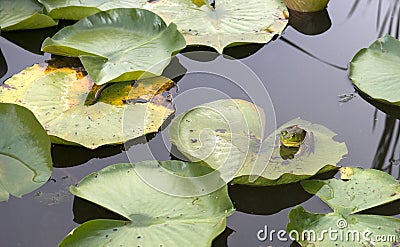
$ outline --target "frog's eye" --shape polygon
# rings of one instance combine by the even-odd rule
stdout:
[[[294,132],[292,135],[291,133],[291,138],[294,138],[295,136]]]
[[[289,133],[287,131],[283,131],[281,132],[282,136],[285,136]]]

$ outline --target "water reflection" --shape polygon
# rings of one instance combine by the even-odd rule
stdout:
[[[293,10],[289,9],[289,24],[296,30],[303,34],[308,35],[317,35],[326,32],[331,27],[332,23],[327,9],[321,11],[313,12],[300,12]]]
[[[32,53],[39,54],[37,55],[42,55],[41,46],[44,40],[48,37],[52,36],[62,28],[66,26],[70,25],[74,23],[73,21],[59,21],[58,25],[53,27],[47,28],[30,30],[26,30],[7,32],[1,32],[1,36],[13,43]]]
[[[0,86],[3,82],[2,77],[7,73],[8,69],[7,63],[5,59],[1,50],[0,48],[0,80],[1,78],[0,82]]]

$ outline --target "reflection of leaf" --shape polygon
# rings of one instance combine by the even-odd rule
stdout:
[[[158,175],[160,165],[180,174],[192,174],[196,176],[197,166],[178,161],[168,161],[159,163],[158,161],[147,161],[135,164],[118,164],[107,167],[100,171],[92,174],[83,179],[76,187],[71,187],[71,192],[75,195],[99,205],[126,218],[128,220],[119,220],[99,219],[88,221],[75,229],[61,242],[60,246],[103,246],[112,244],[114,246],[188,246],[211,246],[212,240],[224,230],[226,225],[225,218],[233,213],[233,206],[228,196],[226,186],[210,194],[200,197],[179,197],[166,194],[153,188],[143,181],[139,175],[137,169]],[[177,182],[173,179],[163,181],[167,187]]]
[[[1,0],[0,17],[0,29],[3,31],[7,31],[27,29],[43,28],[57,25],[57,22],[48,16],[43,13],[43,7],[34,0]]]
[[[302,12],[312,12],[324,10],[326,8],[329,1],[330,0],[309,0],[305,1],[301,0],[283,0],[286,6],[291,9],[294,10]]]
[[[356,168],[346,168],[346,174],[349,181],[344,181],[335,179],[302,181],[303,187],[310,193],[315,194],[330,206],[335,211],[328,214],[315,214],[305,211],[302,207],[298,207],[292,210],[289,214],[290,221],[287,226],[287,232],[294,231],[300,234],[298,241],[304,246],[333,246],[379,246],[395,246],[399,240],[400,220],[398,219],[384,216],[356,214],[358,212],[394,201],[400,199],[400,183],[388,174],[377,170],[364,170]],[[305,239],[301,239],[301,233],[314,231],[317,241],[312,236]],[[326,234],[322,240],[321,236],[328,230],[336,231],[336,239],[332,239]],[[379,236],[392,237],[386,241],[380,241],[374,238]],[[363,235],[367,230],[371,234]],[[339,235],[341,231],[343,235]]]
[[[396,105],[400,105],[400,94],[398,93],[400,90],[400,74],[398,68],[400,64],[400,42],[392,37],[388,35],[377,40],[368,48],[361,49],[354,57],[351,62],[349,77],[357,88],[374,99],[377,100]]]
[[[264,120],[263,111],[247,101],[239,100],[221,100],[199,106],[177,117],[171,125],[170,130],[171,142],[176,145],[179,151],[193,161],[203,160],[215,169],[219,169],[225,181],[235,178],[232,183],[259,185],[271,185],[291,183],[308,178],[315,174],[325,172],[336,168],[336,164],[347,151],[345,144],[336,142],[331,139],[335,134],[325,127],[299,119],[292,120],[279,129],[296,124],[307,131],[313,133],[314,138],[313,153],[295,156],[293,160],[283,160],[280,154],[279,144],[275,142],[276,134],[272,134],[263,141],[263,126]],[[255,166],[265,168],[256,181],[248,181],[254,173]]]
[[[100,11],[104,11],[117,8],[141,8],[148,0],[115,0],[111,1],[107,0],[39,0],[39,2],[43,4],[51,17],[55,19],[60,19],[79,20],[87,16],[91,15]]]
[[[0,201],[8,200],[9,194],[19,197],[36,189],[45,183],[48,179],[52,171],[52,166],[50,152],[50,142],[47,134],[31,112],[21,106],[10,104],[0,104],[0,124],[2,131],[0,142]]]
[[[208,3],[199,6],[198,1],[182,0],[163,0],[161,1],[150,1],[144,8],[148,9],[158,14],[167,22],[172,22],[176,23],[179,29],[183,34],[186,40],[189,45],[202,45],[211,46],[221,53],[226,46],[244,43],[266,43],[271,40],[274,35],[280,34],[287,24],[287,20],[283,11],[287,11],[281,0],[266,0],[262,1],[254,0],[250,0],[246,1],[238,0],[216,1],[215,9]]]
[[[7,73],[8,69],[7,63],[5,59],[1,50],[0,48],[0,79]],[[1,81],[0,84],[1,86]]]
[[[115,83],[106,88],[95,103],[87,107],[84,103],[94,83],[85,75],[83,69],[79,64],[73,64],[74,59],[59,60],[61,59],[42,64],[37,64],[13,76],[0,87],[0,101],[20,104],[32,110],[35,115],[51,136],[53,142],[63,144],[79,144],[92,149],[106,144],[119,144],[125,141],[157,131],[164,121],[174,112],[174,108],[164,95],[160,94],[174,86],[174,82],[164,77],[140,80],[136,82]],[[147,103],[129,104],[123,104],[123,100],[139,98],[147,99]],[[128,122],[124,127],[124,137],[122,131],[122,117]]]
[[[100,85],[112,81],[122,81],[133,80],[144,77],[145,72],[149,72],[146,76],[160,75],[171,59],[171,55],[185,47],[185,42],[183,37],[176,29],[175,24],[171,24],[167,27],[163,20],[153,13],[146,10],[138,9],[116,9],[105,12],[101,12],[83,19],[79,21],[75,24],[64,28],[57,33],[51,38],[46,39],[41,47],[43,51],[59,55],[74,57],[79,57],[83,65],[95,83]]]

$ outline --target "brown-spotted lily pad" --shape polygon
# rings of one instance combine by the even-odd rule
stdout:
[[[174,111],[174,107],[165,95],[160,94],[174,86],[174,82],[164,77],[160,77],[112,84],[101,87],[95,86],[77,59],[65,58],[63,59],[55,59],[42,64],[36,64],[9,78],[0,88],[0,102],[5,102],[19,104],[31,110],[44,127],[54,143],[80,145],[93,149],[103,145],[120,144],[125,141],[139,137],[152,132],[157,132],[161,125]],[[124,126],[124,135],[122,129],[122,120],[131,122]]]
[[[211,46],[221,53],[226,46],[232,46],[247,43],[267,43],[276,35],[281,33],[288,23],[288,13],[286,8],[281,0],[249,0],[245,1],[241,0],[210,1],[206,0],[161,0],[157,1],[149,1],[143,8],[153,11],[164,19],[167,23],[172,22],[176,24],[185,38],[188,45],[200,45]]]
[[[180,115],[172,122],[170,130],[171,141],[178,149],[182,153],[192,161],[202,160],[215,169],[219,170],[223,179],[227,182],[255,185],[273,185],[291,183],[306,179],[316,174],[336,169],[336,165],[347,152],[346,144],[333,141],[335,133],[323,126],[300,119],[295,119],[278,128],[277,132],[270,135],[264,140],[263,136],[264,116],[262,109],[247,101],[235,99],[212,102],[196,107]],[[281,130],[295,125],[305,130],[307,134],[307,139],[300,146],[299,150],[281,150],[279,138]]]

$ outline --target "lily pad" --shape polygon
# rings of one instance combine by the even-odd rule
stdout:
[[[247,1],[237,0],[214,1],[215,5],[211,5],[208,0],[162,0],[158,1],[149,1],[145,8],[150,10],[161,16],[167,22],[175,22],[184,36],[188,45],[200,45],[211,46],[221,53],[226,46],[231,46],[246,43],[267,43],[276,35],[281,33],[287,24],[288,11],[281,0],[251,0]]]
[[[174,106],[161,93],[175,86],[174,82],[164,77],[160,77],[112,84],[108,86],[99,94],[99,89],[86,74],[78,60],[71,58],[50,60],[46,63],[34,65],[13,76],[0,86],[0,102],[14,103],[24,106],[32,111],[51,137],[52,142],[73,145],[81,145],[91,149],[104,145],[118,144],[157,131],[165,120],[174,112]],[[122,119],[130,122],[124,125],[124,134],[122,130]],[[96,100],[95,94],[99,95]]]
[[[400,94],[398,93],[400,89],[400,74],[398,67],[400,64],[400,41],[388,35],[387,35],[375,41],[369,48],[361,49],[353,58],[350,64],[350,72],[349,77],[357,88],[374,99],[383,102],[400,106]]]
[[[86,177],[75,187],[71,187],[71,192],[75,195],[99,205],[126,218],[126,221],[103,219],[97,219],[86,222],[72,231],[60,244],[61,247],[70,246],[123,246],[192,246],[195,242],[195,246],[211,246],[212,240],[224,230],[226,225],[226,217],[233,213],[233,206],[228,196],[226,186],[210,194],[199,197],[180,197],[169,195],[155,189],[144,182],[136,170],[141,169],[158,177],[160,166],[164,167],[177,174],[186,174],[197,175],[198,165],[176,161],[159,162],[155,161],[146,161],[134,164],[118,164],[107,167]],[[173,186],[176,180],[164,180],[166,186]]]
[[[106,11],[111,9],[122,8],[141,8],[148,0],[115,0],[111,1],[107,0],[37,0],[44,5],[49,15],[50,16],[55,19],[60,19],[79,20],[83,18],[91,15],[101,11]]]
[[[44,28],[54,26],[58,24],[50,17],[43,13],[43,7],[34,0],[2,0],[1,4],[0,13],[0,30],[4,31],[8,31],[28,29]]]
[[[333,246],[397,246],[399,243],[400,219],[384,216],[360,214],[354,214],[356,213],[400,199],[400,185],[398,181],[388,174],[381,171],[371,169],[365,170],[354,168],[341,168],[345,175],[341,177],[346,181],[335,179],[302,181],[301,183],[305,190],[318,196],[332,208],[334,212],[327,214],[315,214],[305,211],[302,207],[298,207],[290,211],[289,216],[290,221],[287,226],[287,231],[292,232],[292,236],[303,246]],[[335,232],[331,236],[329,232]]]
[[[336,134],[323,126],[299,119],[295,119],[285,124],[263,141],[264,117],[263,110],[248,101],[237,100],[221,100],[201,105],[178,116],[172,123],[170,129],[170,135],[171,141],[177,148],[182,153],[192,161],[202,160],[215,169],[219,170],[223,179],[228,182],[233,179],[232,183],[258,185],[276,185],[296,182],[327,171],[337,169],[336,165],[347,152],[346,144],[331,140]],[[313,142],[307,152],[299,152],[291,159],[284,159],[281,155],[279,144],[280,130],[293,125],[297,125],[312,134]]]
[[[161,74],[163,70],[169,63],[171,59],[171,55],[185,47],[185,42],[183,37],[176,28],[176,24],[171,23],[168,27],[160,17],[149,11],[141,9],[113,9],[105,12],[100,12],[79,21],[72,26],[68,26],[62,29],[51,38],[47,38],[43,43],[42,50],[53,54],[72,57],[79,57],[86,70],[94,82],[99,85],[110,82],[134,80]]]
[[[19,197],[32,191],[43,185],[49,178],[52,172],[52,163],[50,151],[50,141],[45,131],[30,111],[20,106],[12,104],[0,104],[0,124],[2,131],[2,136],[0,139],[0,201],[4,201],[8,200],[10,194],[14,196]]]

